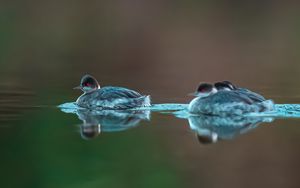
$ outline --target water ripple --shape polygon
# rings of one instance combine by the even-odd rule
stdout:
[[[245,115],[248,116],[266,117],[283,118],[300,118],[300,104],[277,104],[275,105],[275,109],[274,111],[259,113],[252,113]],[[135,111],[136,110],[149,110],[153,112],[170,113],[174,115],[179,118],[187,118],[191,116],[195,116],[188,113],[187,108],[188,104],[171,103],[167,103],[165,104],[155,104],[150,107],[136,108],[131,110]],[[78,109],[83,109],[79,107],[73,102],[68,102],[70,103],[65,103],[58,106],[63,112],[70,113],[76,113]]]

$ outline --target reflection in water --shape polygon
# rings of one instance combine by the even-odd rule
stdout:
[[[187,110],[187,104],[156,104],[150,107],[124,111],[107,110],[103,111],[93,111],[80,108],[74,103],[66,103],[59,106],[63,112],[77,114],[78,118],[83,121],[80,130],[82,138],[88,139],[96,137],[102,132],[107,132],[122,131],[137,126],[141,120],[149,120],[151,111],[163,113],[170,113],[179,118],[188,119],[191,128],[197,135],[198,141],[204,144],[211,143],[215,143],[220,140],[228,140],[233,139],[237,136],[245,133],[257,127],[257,125],[263,122],[272,122],[276,118],[300,117],[300,105],[294,104],[286,104],[276,105],[275,111],[262,113],[253,113],[241,116],[229,116],[225,117],[201,115],[193,116]]]
[[[124,110],[105,110],[97,111],[85,109],[78,108],[75,110],[74,108],[72,111],[64,109],[62,111],[70,113],[76,113],[79,119],[83,122],[80,126],[80,131],[81,137],[85,139],[89,139],[97,137],[101,132],[114,132],[123,131],[137,126],[141,120],[150,120],[150,110],[138,110],[134,111]]]
[[[239,116],[225,117],[209,116],[202,115],[198,116],[190,116],[188,119],[190,127],[197,135],[199,142],[205,144],[215,143],[220,140],[228,140],[233,139],[237,136],[248,132],[251,130],[256,128],[259,123],[266,122],[272,122],[274,118],[262,117],[245,117]]]
[[[79,119],[83,121],[83,124],[80,125],[80,131],[82,138],[87,139],[93,138],[97,136],[102,132],[112,132],[123,131],[134,127],[138,125],[141,120],[150,120],[150,111],[117,111],[113,110],[97,111],[92,111],[83,109],[79,109],[76,114],[77,114]]]

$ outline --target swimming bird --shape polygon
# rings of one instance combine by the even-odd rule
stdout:
[[[82,77],[81,81],[79,86],[73,89],[79,89],[83,91],[83,93],[76,101],[76,103],[79,107],[91,109],[107,109],[122,110],[126,109],[151,106],[151,101],[149,95],[142,95],[135,91],[125,88],[121,87],[117,87],[107,86],[101,88],[97,80],[92,76],[87,74]]]
[[[226,115],[240,115],[248,113],[270,111],[274,109],[274,104],[272,100],[265,100],[262,96],[247,89],[235,87],[233,84],[226,82],[221,82],[213,85],[205,83],[200,85],[197,89],[196,94],[196,98],[191,101],[188,107],[188,111],[193,114],[198,114],[217,115],[221,116]],[[205,92],[208,94],[204,96],[202,90],[198,89],[203,87],[210,92]]]

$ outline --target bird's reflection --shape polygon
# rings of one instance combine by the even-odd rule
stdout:
[[[150,110],[136,111],[115,111],[111,110],[99,111],[94,111],[83,109],[77,109],[76,113],[79,119],[83,122],[80,126],[80,134],[83,139],[91,139],[96,137],[102,132],[112,132],[123,131],[134,127],[138,125],[141,120],[150,120]]]
[[[264,117],[243,117],[239,116],[235,117],[224,117],[210,116],[201,115],[197,116],[190,116],[188,119],[189,124],[191,129],[196,133],[198,141],[203,144],[208,144],[215,143],[221,140],[228,140],[233,139],[239,135],[246,133],[256,128],[259,123],[266,122],[272,122],[274,118]]]
[[[123,131],[137,126],[141,120],[149,120],[151,110],[158,111],[165,114],[166,109],[175,111],[167,112],[178,118],[187,119],[191,130],[195,132],[200,143],[207,144],[215,143],[222,140],[229,140],[255,129],[260,123],[267,122],[272,122],[276,117],[269,114],[262,115],[264,114],[254,114],[247,116],[232,116],[222,117],[218,116],[198,115],[197,116],[190,114],[186,109],[182,109],[186,106],[179,104],[164,104],[156,105],[152,108],[140,110],[127,110],[123,111],[117,110],[91,110],[79,108],[73,103],[66,103],[59,106],[63,112],[68,113],[77,114],[78,118],[83,121],[80,125],[80,133],[82,138],[87,139],[95,138],[102,132],[112,132]]]

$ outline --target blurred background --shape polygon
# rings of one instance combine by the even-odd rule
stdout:
[[[124,132],[104,134],[91,141],[82,140],[78,134],[76,124],[80,123],[76,116],[62,113],[54,107],[59,104],[75,100],[81,94],[71,89],[78,85],[82,75],[88,73],[94,75],[102,86],[111,85],[128,87],[146,94],[151,94],[153,103],[162,103],[173,102],[186,103],[192,99],[186,95],[193,91],[200,82],[207,81],[229,80],[238,85],[252,89],[279,103],[300,103],[299,77],[300,71],[300,3],[296,1],[244,0],[213,1],[127,0],[105,1],[53,1],[39,0],[11,1],[1,0],[0,5],[0,88],[0,143],[2,150],[0,159],[2,168],[0,174],[2,187],[184,187],[252,187],[256,186],[289,187],[299,187],[300,158],[300,134],[299,119],[278,120],[271,124],[263,124],[257,129],[232,141],[227,141],[207,146],[199,144],[194,134],[189,130],[187,121],[178,119],[171,116],[154,113],[150,122],[144,122],[137,128]]]

